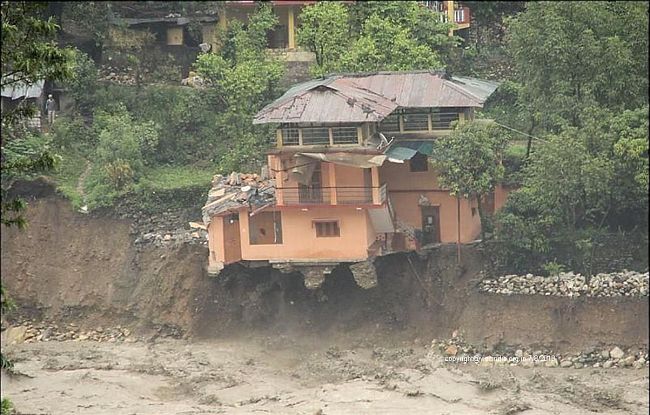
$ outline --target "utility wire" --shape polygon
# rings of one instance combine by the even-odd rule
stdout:
[[[539,140],[543,142],[548,143],[548,140],[545,140],[540,138],[515,129],[511,127],[501,124],[493,120],[491,121],[500,126],[504,128],[523,135],[534,139]]]

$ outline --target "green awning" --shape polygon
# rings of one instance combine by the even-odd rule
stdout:
[[[390,149],[385,154],[389,160],[400,162],[411,159],[417,152],[427,155],[431,155],[433,150],[433,141],[425,141],[419,140],[417,141],[400,141],[392,145]]]

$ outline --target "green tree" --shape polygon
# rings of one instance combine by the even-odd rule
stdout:
[[[29,2],[9,2],[3,1],[1,5],[2,27],[1,37],[2,43],[1,84],[2,88],[34,83],[44,79],[66,79],[71,73],[71,51],[59,48],[54,39],[57,28],[52,19],[44,20],[47,6],[43,3]],[[23,120],[34,115],[35,108],[23,100],[12,110],[3,109],[1,114],[2,130],[0,137],[1,150],[2,194],[2,211],[1,220],[4,225],[25,225],[21,213],[25,205],[21,199],[9,199],[7,191],[12,182],[12,178],[21,174],[48,169],[54,165],[54,156],[45,148],[35,151],[20,152],[20,142],[29,139],[28,131],[23,127]],[[5,150],[10,141],[14,141],[15,153],[8,157]]]
[[[506,132],[495,124],[482,121],[474,121],[461,124],[455,128],[449,136],[435,141],[432,161],[438,172],[438,179],[441,186],[449,190],[452,195],[477,200],[479,216],[481,220],[483,239],[487,228],[487,218],[484,213],[482,199],[493,190],[503,177],[504,171],[501,161],[509,138]]]
[[[278,22],[269,5],[261,4],[250,18],[246,28],[239,22],[233,22],[228,29],[228,37],[225,41],[221,54],[201,54],[195,63],[196,72],[205,80],[207,87],[203,92],[207,103],[222,110],[217,117],[214,136],[220,138],[222,151],[218,160],[221,171],[227,172],[244,168],[252,168],[263,161],[263,155],[272,135],[269,127],[251,125],[254,114],[277,95],[277,86],[283,72],[283,65],[278,61],[265,55],[266,35]]]
[[[137,179],[148,159],[152,158],[158,142],[158,133],[154,124],[150,121],[141,123],[135,122],[125,108],[121,107],[117,114],[97,114],[96,119],[96,127],[99,132],[99,142],[97,147],[95,159],[99,165],[106,170],[108,178],[117,190],[129,184],[129,179]],[[112,170],[119,174],[120,170],[124,171],[126,177],[122,177],[118,174],[113,175],[109,174]],[[116,168],[121,165],[121,169]]]
[[[440,69],[443,65],[440,56],[426,45],[420,44],[413,36],[410,30],[377,15],[373,14],[364,22],[362,34],[349,48],[346,54],[342,56],[340,65],[342,70],[355,72],[389,70],[397,71],[419,69]]]
[[[46,4],[33,2],[16,2],[1,1],[0,10],[2,23],[1,40],[1,88],[25,84],[29,85],[44,79],[56,80],[63,79],[70,75],[70,52],[58,47],[55,41],[57,27],[51,19],[45,20]],[[33,152],[28,145],[22,146],[31,137],[21,124],[25,117],[32,116],[35,109],[21,102],[14,110],[2,110],[1,115],[2,131],[0,137],[0,172],[2,177],[0,222],[5,226],[25,226],[25,220],[22,214],[26,204],[21,198],[10,198],[8,193],[13,177],[49,168],[54,164],[54,157],[45,147]],[[0,284],[2,314],[10,309],[11,304],[3,285]],[[2,399],[2,414],[10,412],[13,406],[8,399]],[[10,367],[11,363],[1,354],[2,367]],[[7,154],[7,147],[12,147],[13,153]]]
[[[648,84],[647,71],[648,49],[648,2],[590,2],[527,2],[525,11],[508,21],[508,44],[522,88],[521,101],[527,103],[532,116],[544,130],[557,133],[567,126],[583,126],[585,112],[591,107],[598,106],[614,110],[633,109],[648,103]]]
[[[316,63],[312,69],[315,76],[337,71],[407,70],[441,68],[458,39],[447,36],[450,25],[440,22],[438,16],[433,12],[414,1],[371,1],[369,2],[357,2],[352,5],[343,5],[333,2],[321,2],[305,8],[301,15],[298,42],[316,54]]]
[[[497,215],[497,236],[504,249],[505,261],[522,270],[527,266],[536,266],[563,256],[567,265],[580,268],[590,274],[598,243],[604,234],[622,230],[646,229],[648,222],[648,106],[634,110],[629,110],[619,113],[601,109],[586,111],[583,116],[583,128],[569,127],[557,135],[549,136],[547,141],[540,145],[524,169],[524,180],[520,189],[511,194],[502,212]]]
[[[345,51],[350,35],[348,7],[338,2],[319,2],[312,6],[306,7],[300,15],[300,24],[297,36],[298,43],[315,53],[316,61],[312,71],[317,77],[333,71]]]
[[[86,54],[78,50],[74,50],[73,59],[73,71],[70,77],[64,84],[69,90],[70,94],[74,101],[75,109],[85,115],[90,115],[95,107],[95,94],[97,89],[98,71],[93,60]]]

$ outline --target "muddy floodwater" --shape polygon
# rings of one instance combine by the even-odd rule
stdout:
[[[297,414],[564,414],[647,414],[648,410],[648,369],[569,369],[561,368],[483,367],[470,362],[466,364],[452,363],[430,353],[430,346],[423,341],[410,341],[400,344],[363,339],[340,341],[330,338],[278,335],[274,336],[239,337],[228,340],[191,341],[164,338],[120,343],[105,343],[86,341],[57,341],[15,344],[2,348],[14,359],[17,375],[2,375],[2,395],[10,397],[21,414]]]

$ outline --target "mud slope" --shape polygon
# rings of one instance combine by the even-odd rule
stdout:
[[[2,279],[9,291],[21,306],[18,314],[36,313],[45,318],[68,320],[87,325],[129,324],[204,337],[219,336],[236,331],[248,332],[252,328],[281,333],[317,334],[363,340],[377,335],[387,339],[449,337],[453,330],[460,329],[468,341],[489,346],[502,343],[530,345],[542,343],[565,349],[589,347],[599,343],[634,346],[648,345],[648,299],[568,298],[530,296],[502,296],[482,294],[474,289],[482,263],[480,250],[464,247],[462,268],[456,265],[455,247],[441,247],[421,257],[417,255],[396,255],[377,259],[379,286],[366,290],[357,287],[348,268],[338,267],[318,291],[307,291],[300,276],[263,268],[247,270],[237,266],[227,267],[219,278],[209,278],[204,271],[208,252],[204,247],[193,245],[135,248],[128,222],[101,216],[91,216],[72,212],[68,203],[45,189],[29,189],[41,197],[31,201],[27,214],[30,226],[25,231],[5,230],[2,235]]]
[[[200,303],[204,298],[208,281],[203,272],[206,253],[204,249],[187,245],[172,249],[144,249],[138,252],[133,245],[128,222],[102,217],[92,217],[73,212],[68,202],[53,196],[30,201],[27,215],[29,223],[26,230],[6,229],[2,232],[2,279],[8,290],[23,310],[40,313],[49,318],[86,318],[88,323],[108,318],[128,323],[136,320],[146,325],[169,325],[191,328]]]

